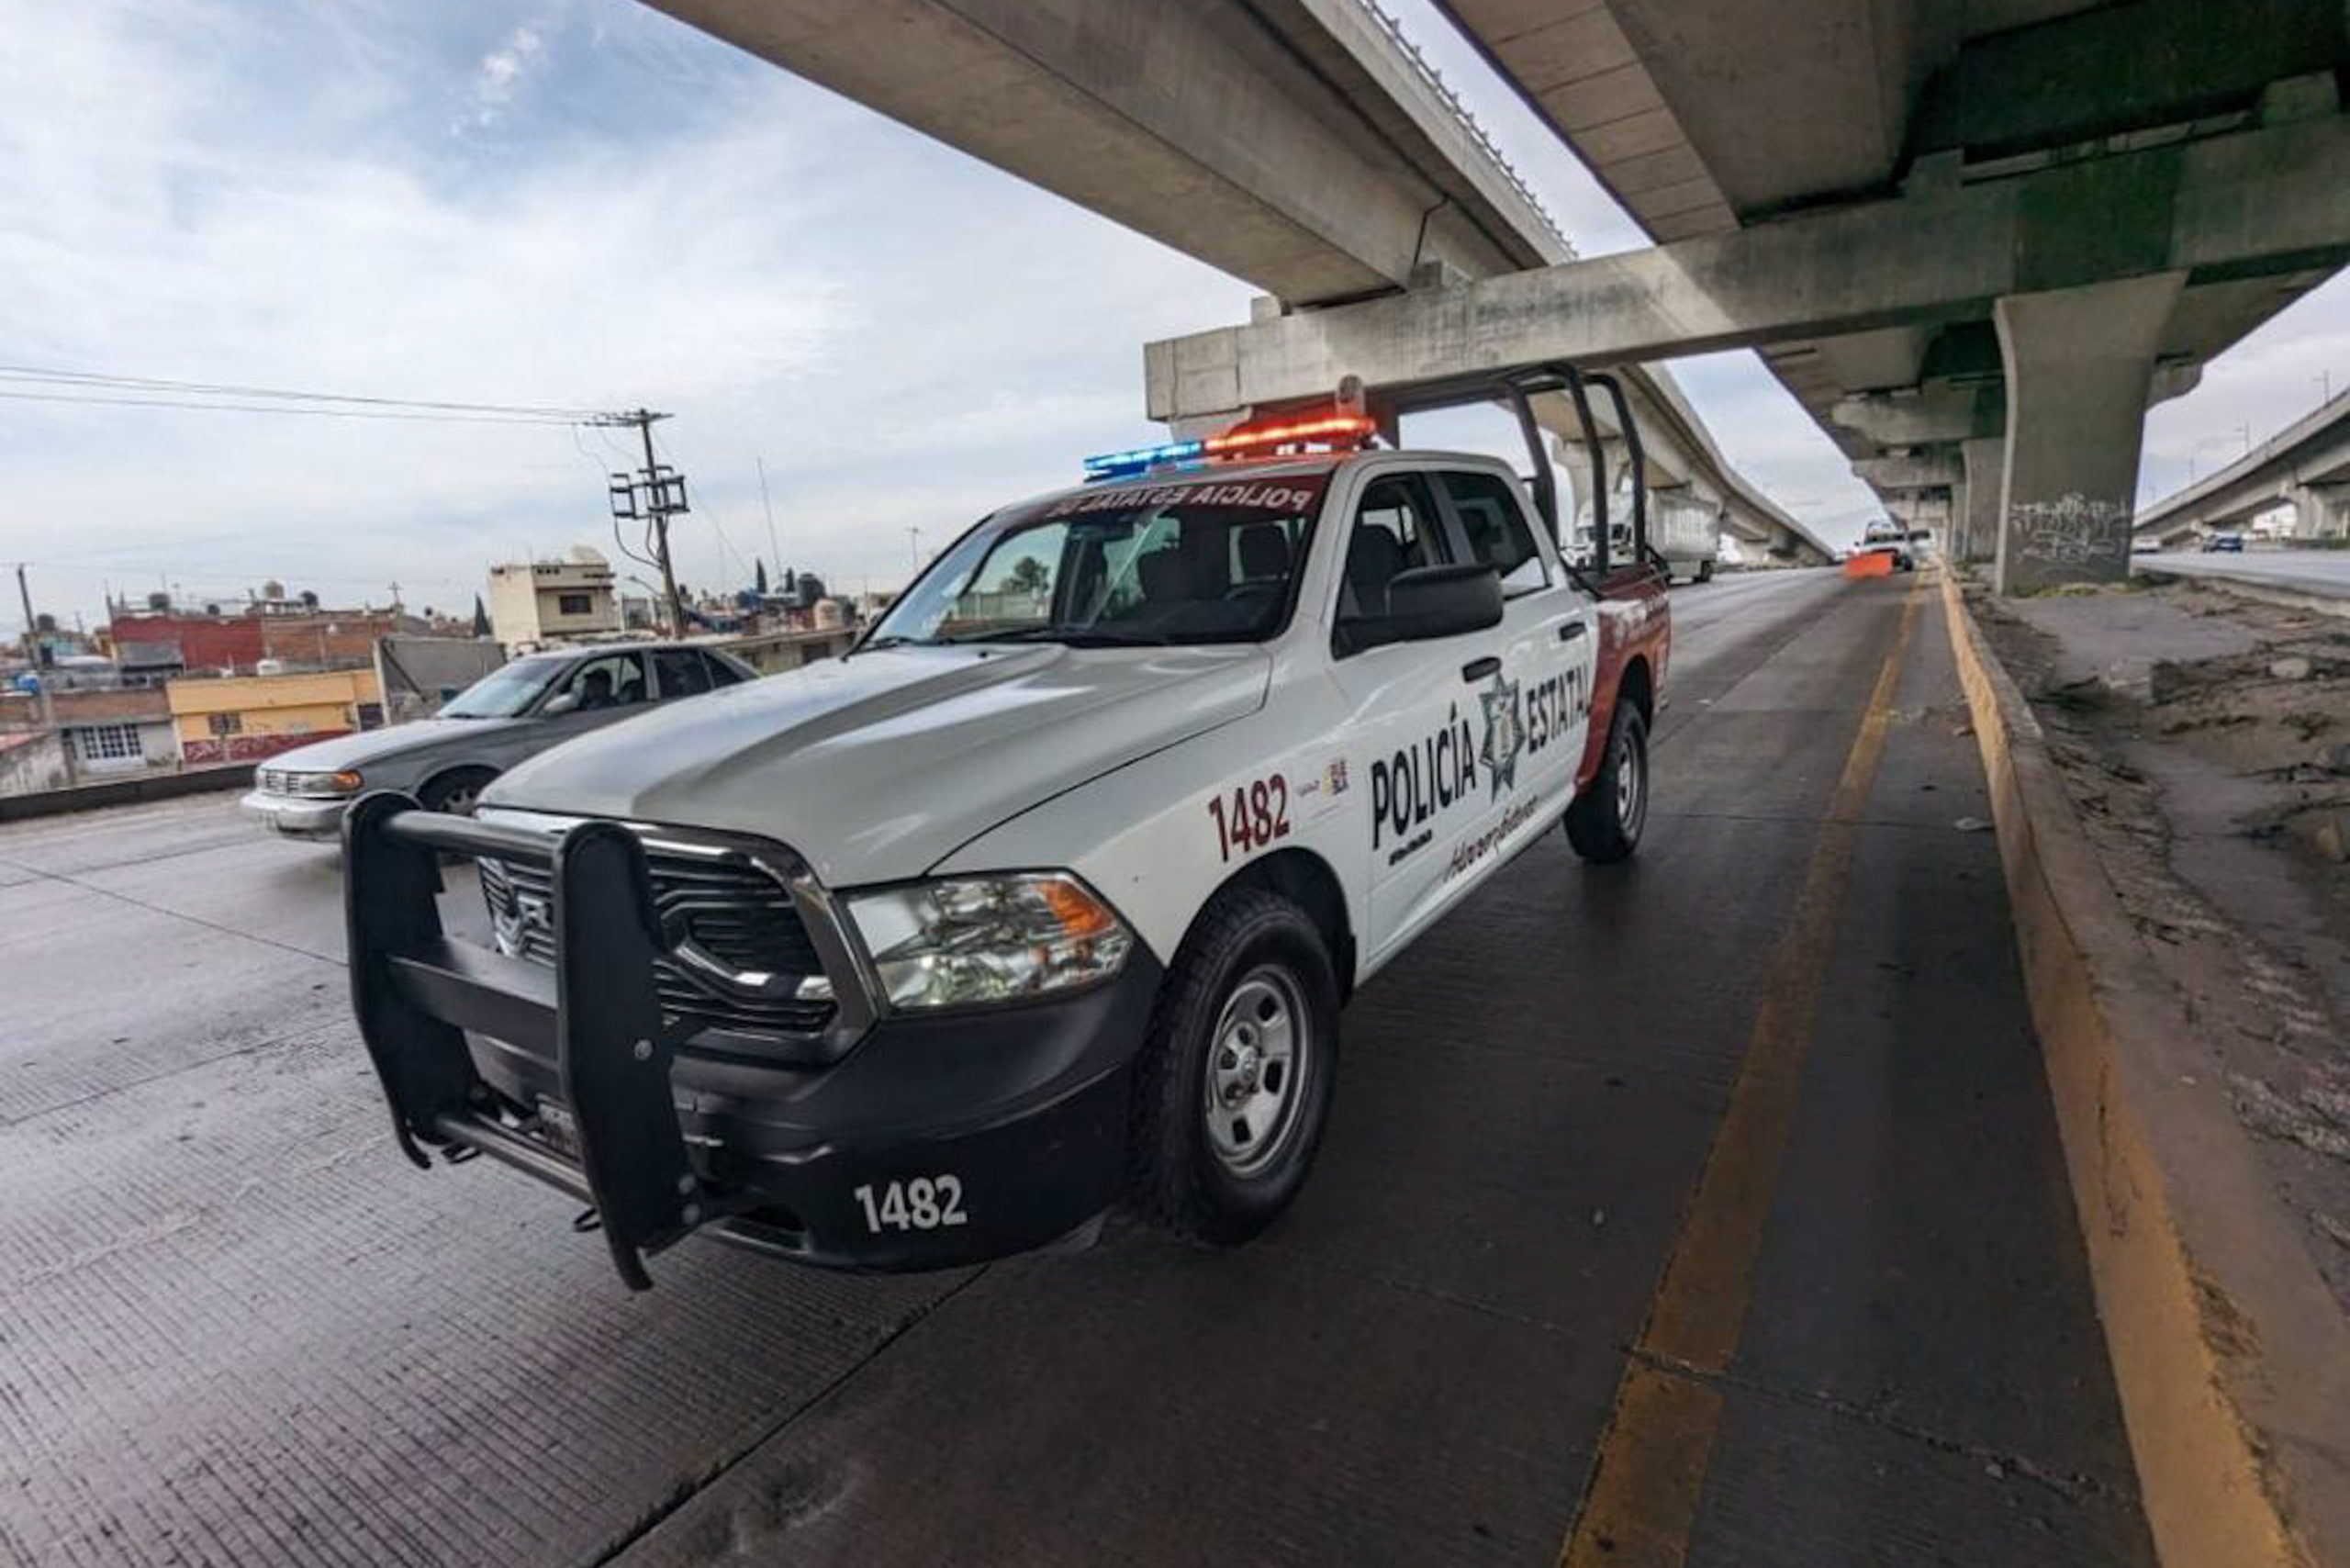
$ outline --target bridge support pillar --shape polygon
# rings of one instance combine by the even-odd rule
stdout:
[[[1999,593],[2027,592],[2064,583],[2117,581],[2126,578],[2143,420],[2159,345],[2187,274],[2169,273],[2116,282],[2001,297],[1995,304],[1995,319],[2009,393],[1995,580]]]
[[[2292,496],[2296,514],[2293,533],[2295,540],[2313,540],[2350,536],[2350,485],[2311,485],[2297,486]]]
[[[1953,557],[1964,565],[1995,560],[1998,551],[2006,443],[2002,436],[1966,440],[1960,448],[1966,480],[1953,498],[1954,530],[1960,541]]]

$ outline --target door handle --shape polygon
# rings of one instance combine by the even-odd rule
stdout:
[[[1497,675],[1502,667],[1502,661],[1498,656],[1489,655],[1470,662],[1461,667],[1461,676],[1464,681],[1473,684]]]
[[[1585,624],[1578,621],[1569,622],[1560,627],[1558,633],[1558,640],[1562,643],[1577,640],[1585,635]]]

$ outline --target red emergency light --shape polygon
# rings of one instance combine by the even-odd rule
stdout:
[[[1214,457],[1277,451],[1285,447],[1313,445],[1351,448],[1366,445],[1376,432],[1376,422],[1362,413],[1337,413],[1300,418],[1293,415],[1271,420],[1240,424],[1203,442],[1204,455]]]

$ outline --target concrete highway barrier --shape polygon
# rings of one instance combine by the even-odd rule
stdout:
[[[2148,958],[2087,836],[2030,708],[1983,638],[1947,572],[1941,591],[1987,778],[2023,970],[2147,1518],[2165,1568],[2331,1568],[2350,1563],[2350,1324],[2318,1271],[2300,1229],[2276,1195],[2182,1001]]]
[[[163,800],[204,792],[251,788],[254,766],[244,764],[148,775],[13,796],[0,796],[0,823],[87,810]]]

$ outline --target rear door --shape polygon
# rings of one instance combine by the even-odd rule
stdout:
[[[1465,875],[1509,849],[1535,826],[1555,818],[1568,801],[1587,727],[1596,638],[1595,605],[1567,578],[1543,530],[1536,526],[1516,478],[1495,470],[1449,468],[1434,476],[1462,558],[1494,566],[1502,574],[1505,615],[1497,633],[1499,667],[1478,689],[1487,813],[1456,849],[1452,875]]]
[[[650,651],[657,688],[655,700],[665,702],[680,697],[697,695],[711,689],[711,667],[699,650],[689,648],[662,648]]]

